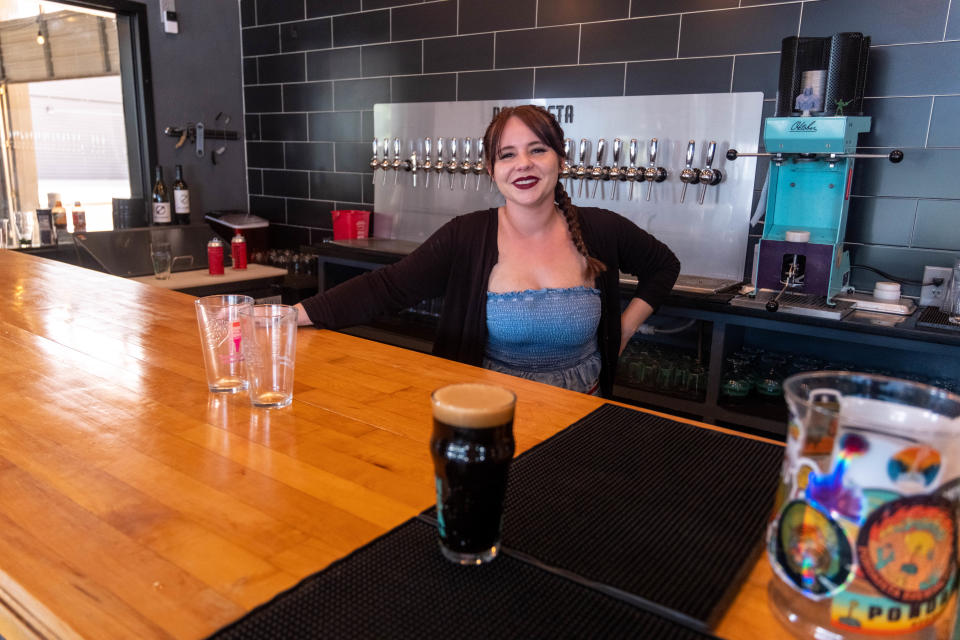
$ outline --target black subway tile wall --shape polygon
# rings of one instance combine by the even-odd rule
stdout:
[[[391,38],[395,41],[441,37],[457,34],[457,3],[446,0],[442,0],[418,5],[412,5],[398,8],[392,11],[391,28]]]
[[[459,2],[459,33],[463,34],[527,28],[536,26],[536,12],[537,0],[485,0],[473,2],[469,1]]]
[[[268,1],[258,0],[256,4],[257,23],[262,25],[266,24],[277,23],[299,20],[304,19],[304,4],[303,0],[272,0]]]
[[[313,112],[332,109],[333,103],[333,87],[331,82],[307,82],[283,85],[283,107],[286,112],[304,111]]]
[[[284,156],[285,160],[285,168],[303,170],[325,170],[329,171],[334,169],[333,157],[334,151],[332,143],[286,143]]]
[[[332,30],[330,19],[317,19],[283,24],[280,31],[281,43],[281,50],[285,52],[300,51],[317,48],[317,45],[325,44],[327,48],[331,46]]]
[[[262,193],[262,172],[258,169],[250,169],[248,172],[248,186],[250,195],[256,195]]]
[[[680,15],[662,17],[612,21],[583,25],[580,46],[581,50],[580,63],[589,63],[670,58],[675,57],[680,24]]]
[[[622,93],[625,64],[605,64],[568,67],[536,69],[534,98],[581,97],[599,97]]]
[[[259,57],[258,64],[259,80],[261,84],[291,82],[303,82],[306,77],[305,55],[301,53],[292,53],[290,54],[271,55]]]
[[[500,32],[496,34],[495,45],[495,68],[532,67],[554,65],[568,65],[577,63],[579,55],[577,44],[579,39],[580,26],[561,26],[557,27]]]
[[[872,45],[896,44],[900,43],[940,41],[943,35],[949,0],[913,0],[906,2],[899,0],[831,0],[827,2],[810,3],[804,10],[800,36],[820,36],[826,29],[835,32],[858,31],[871,36]]]
[[[378,11],[337,16],[333,18],[333,43],[335,47],[367,44],[390,41],[390,11]]]
[[[284,147],[285,143],[279,142],[261,142],[249,141],[247,145],[248,166],[262,168],[273,168],[284,169]]]
[[[258,81],[258,66],[255,58],[245,58],[243,64],[243,81],[245,85],[256,85]]]
[[[255,0],[240,0],[240,21],[241,27],[246,27],[256,25],[256,11]]]
[[[365,46],[361,48],[361,72],[364,77],[397,75],[406,74],[420,74],[422,70],[422,43],[418,41],[409,41],[400,43]]]
[[[307,17],[312,18],[356,12],[361,10],[361,0],[307,0],[306,7]]]
[[[551,25],[590,22],[605,20],[612,20],[629,17],[630,0],[593,0],[586,2],[579,0],[538,0],[538,25]]]
[[[242,34],[242,49],[243,55],[247,57],[260,55],[280,53],[280,44],[279,29],[277,25],[268,25],[268,26],[243,29]]]
[[[464,100],[525,99],[533,97],[533,85],[534,69],[512,69],[508,70],[465,73],[459,74],[458,99]]]
[[[764,93],[764,116],[773,115],[782,38],[793,35],[828,36],[841,31],[859,31],[873,38],[864,112],[872,118],[872,131],[860,137],[861,151],[883,154],[902,147],[907,158],[897,166],[882,160],[859,160],[854,175],[847,238],[853,261],[910,279],[919,279],[924,264],[949,265],[960,252],[960,183],[953,176],[960,156],[960,2],[944,0],[524,0],[240,0],[250,210],[272,221],[274,242],[314,243],[331,236],[331,209],[374,207],[369,165],[374,103],[759,91]],[[852,279],[858,288],[869,289],[878,276],[856,268]],[[760,161],[754,191],[759,192],[767,171]],[[753,242],[762,230],[762,222],[750,229]]]
[[[307,54],[307,80],[327,80],[353,78],[361,75],[361,47],[351,47],[353,48],[333,49],[318,51],[312,51]]]
[[[439,74],[434,75],[392,77],[391,84],[392,100],[396,102],[423,102],[452,101],[456,100],[456,74]]]
[[[632,3],[631,12],[631,17],[639,17],[666,14],[676,14],[686,12],[734,8],[748,5],[740,0],[638,0]]]
[[[430,73],[490,69],[493,65],[493,58],[494,38],[493,34],[479,34],[463,36],[429,39],[424,41],[423,57],[424,73]]]

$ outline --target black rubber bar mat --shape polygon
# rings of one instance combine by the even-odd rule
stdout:
[[[511,468],[504,514],[503,545],[506,554],[564,573],[586,584],[607,586],[604,591],[697,628],[706,630],[716,625],[762,550],[762,541],[777,485],[783,450],[781,446],[714,431],[607,404],[517,458]],[[435,509],[424,513],[434,517]]]
[[[922,311],[916,322],[916,327],[922,327],[943,329],[955,331],[960,331],[960,325],[949,322],[949,315],[936,307],[925,307]]]
[[[292,638],[379,638],[422,640],[426,638],[632,638],[680,640],[701,640],[709,637],[511,557],[500,557],[484,567],[462,567],[448,562],[439,552],[436,528],[414,518],[278,596],[210,637],[219,640],[272,640]]]

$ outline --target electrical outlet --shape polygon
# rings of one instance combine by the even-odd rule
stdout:
[[[940,307],[945,297],[946,297],[952,274],[952,268],[944,267],[924,266],[923,283],[930,283],[935,279],[942,278],[943,282],[938,286],[931,284],[925,284],[921,289],[920,306],[929,306]]]

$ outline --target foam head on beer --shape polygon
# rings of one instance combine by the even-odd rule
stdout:
[[[463,383],[443,387],[433,392],[432,397],[434,418],[452,426],[466,428],[483,428],[504,425],[513,419],[515,396],[511,391],[501,387],[477,383]]]

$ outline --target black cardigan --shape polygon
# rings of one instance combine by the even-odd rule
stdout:
[[[303,305],[311,321],[319,328],[337,329],[366,322],[381,314],[394,312],[431,298],[444,297],[433,351],[435,355],[479,366],[484,356],[486,340],[486,298],[489,276],[498,259],[498,223],[497,208],[457,216],[445,224],[412,253],[392,265],[364,274],[303,301]],[[669,294],[680,271],[680,263],[668,247],[627,219],[609,210],[580,206],[582,236],[590,254],[603,262],[608,269],[596,278],[595,286],[601,291],[602,310],[597,339],[602,361],[600,388],[604,396],[610,396],[620,344],[620,313],[619,272],[635,275],[638,281],[634,294],[656,309]]]

